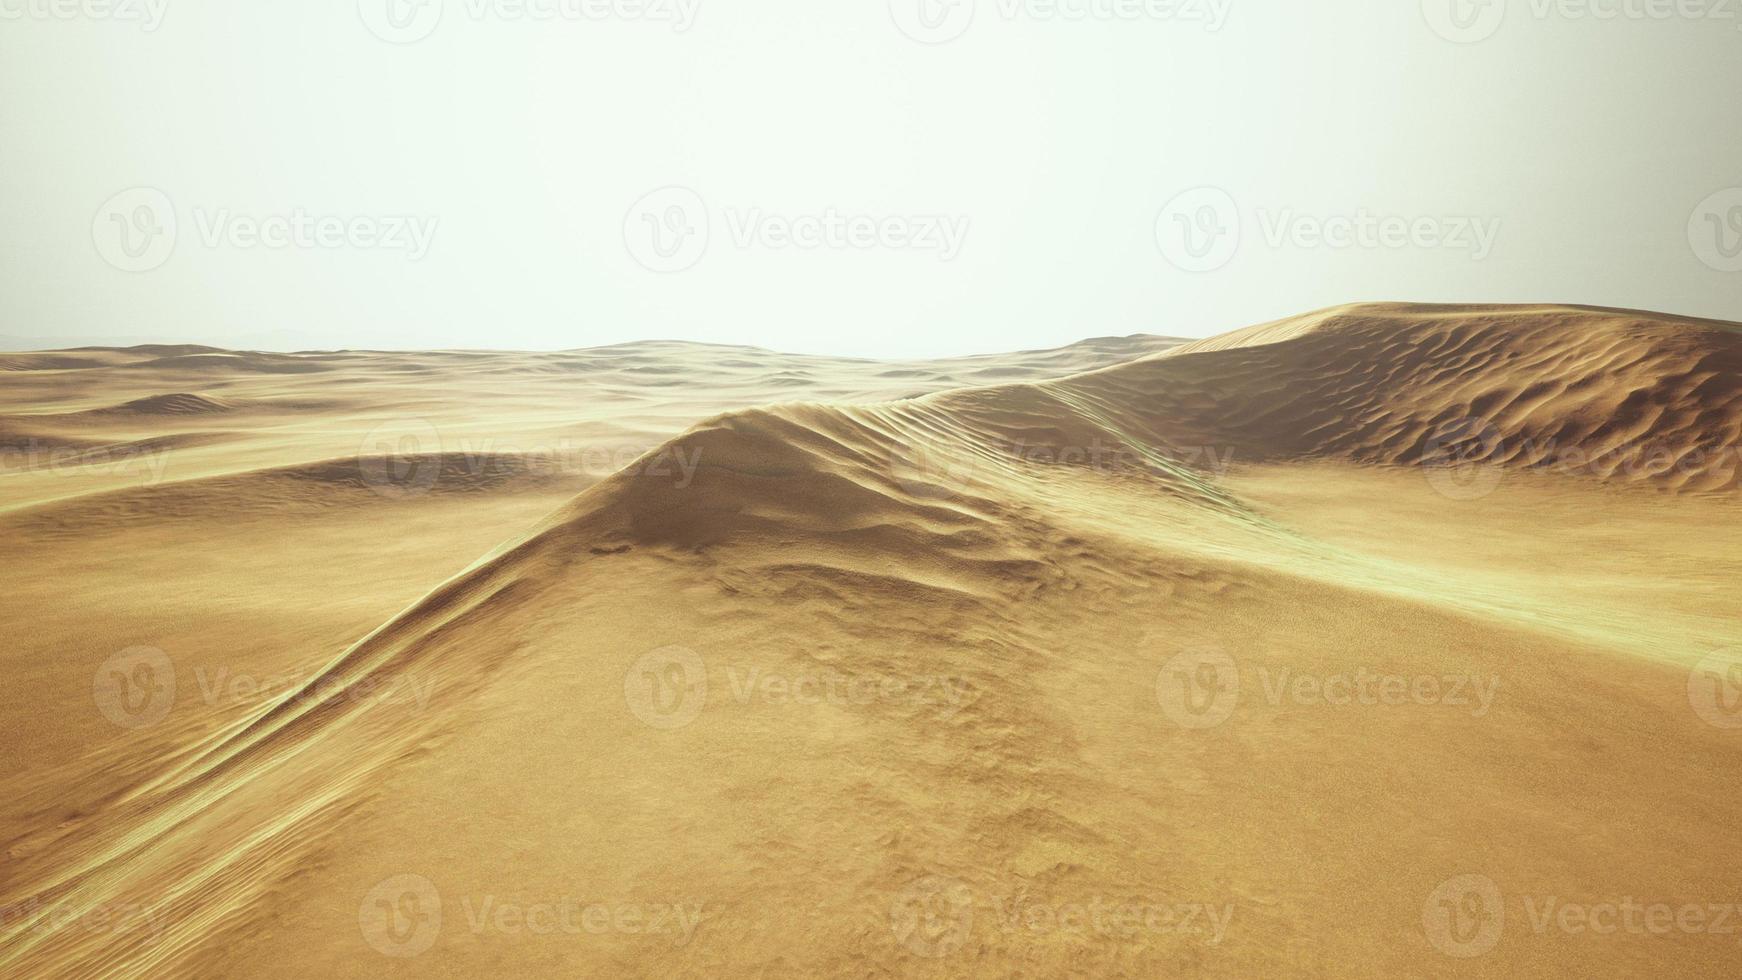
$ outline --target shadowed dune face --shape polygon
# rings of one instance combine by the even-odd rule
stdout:
[[[9,974],[471,976],[508,971],[624,975],[1728,976],[1742,935],[1741,823],[1721,778],[1742,760],[1742,617],[1736,610],[1742,335],[1728,325],[1590,308],[1344,307],[1181,347],[1144,337],[1035,353],[900,366],[659,344],[545,355],[325,355],[321,373],[230,368],[208,388],[132,389],[133,371],[180,381],[191,351],[96,369],[126,379],[61,400],[3,405],[8,420],[87,439],[225,433],[152,486],[27,474],[7,500],[14,561],[52,573],[5,599],[46,637],[15,652],[6,718],[64,717],[20,739],[35,764],[7,776],[21,791],[2,817],[8,847],[0,957]],[[124,908],[140,929],[66,927],[67,914]],[[582,468],[565,436],[639,448]],[[266,694],[242,694],[214,671],[283,681]],[[416,411],[430,430],[383,422]]]

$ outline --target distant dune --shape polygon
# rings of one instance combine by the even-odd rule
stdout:
[[[1742,763],[1742,625],[1733,590],[1742,573],[1742,334],[1734,325],[1591,307],[1338,307],[1201,341],[1108,337],[1053,351],[895,364],[665,342],[565,352],[263,355],[176,349],[14,355],[0,409],[0,520],[13,573],[0,612],[22,624],[0,703],[18,759],[4,773],[0,967],[7,975],[458,976],[1731,976],[1737,937],[1713,929],[1575,930],[1551,910],[1737,903],[1741,822],[1725,777]]]

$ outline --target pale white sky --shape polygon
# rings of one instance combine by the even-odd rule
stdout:
[[[1089,336],[1143,332],[1197,336],[1354,299],[1584,302],[1742,319],[1742,189],[1742,71],[1742,2],[1718,0],[1660,20],[1649,0],[1509,0],[936,0],[106,0],[0,0],[0,336],[57,346],[116,339],[262,347],[579,347],[655,337],[738,343],[795,351],[898,357],[1056,346]]]

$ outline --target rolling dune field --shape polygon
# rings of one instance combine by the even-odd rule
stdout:
[[[1334,308],[1201,341],[1109,337],[1050,351],[895,364],[665,342],[556,353],[251,353],[176,346],[0,354],[0,483],[7,760],[0,772],[0,972],[7,976],[984,976],[1735,977],[1742,962],[1742,820],[1731,784],[1742,762],[1742,327],[1597,307],[1364,305]]]

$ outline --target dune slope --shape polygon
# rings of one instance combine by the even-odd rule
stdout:
[[[36,972],[471,976],[508,970],[602,975],[942,975],[1728,976],[1736,940],[1713,929],[1599,934],[1538,915],[1544,904],[1590,909],[1637,901],[1678,909],[1732,902],[1742,863],[1727,845],[1742,827],[1718,777],[1742,761],[1726,699],[1695,697],[1719,650],[1742,639],[1742,621],[1725,591],[1739,573],[1735,450],[1742,432],[1742,336],[1727,327],[1618,310],[1346,307],[1076,374],[864,404],[795,403],[733,411],[701,422],[578,495],[360,640],[295,691],[164,758],[81,817],[15,839],[5,900],[32,910],[0,939],[0,964]],[[49,909],[133,908],[145,929],[41,928]]]

